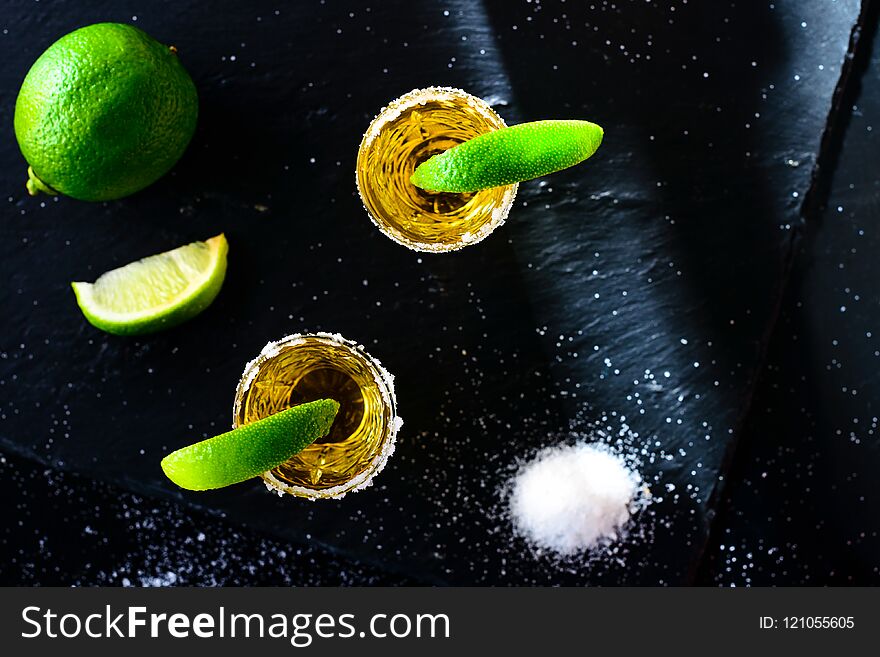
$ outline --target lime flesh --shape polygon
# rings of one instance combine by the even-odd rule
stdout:
[[[226,272],[228,245],[224,235],[220,234],[204,242],[195,242],[161,254],[151,256],[105,273],[94,283],[77,282],[71,283],[80,308],[90,324],[106,332],[119,335],[137,335],[154,332],[177,325],[193,317],[208,307],[220,291]]]
[[[340,405],[334,400],[322,399],[294,407],[212,438],[187,446],[168,455],[161,462],[161,467],[168,478],[180,487],[191,490],[206,490],[224,487],[255,477],[279,465],[330,431]]]
[[[145,188],[167,172],[183,154],[195,130],[198,112],[198,97],[193,81],[180,63],[176,50],[160,43],[130,24],[102,23],[77,29],[55,42],[37,59],[26,76],[16,100],[14,126],[18,144],[29,166],[28,193],[61,193],[81,200],[100,201],[123,197]]]
[[[573,166],[592,156],[601,144],[604,130],[593,122],[572,120],[543,120],[504,128],[475,137],[429,159],[417,167],[411,178],[412,184],[423,189],[438,192],[465,193],[529,180]]]

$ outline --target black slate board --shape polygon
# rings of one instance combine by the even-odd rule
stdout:
[[[880,5],[874,2],[864,30],[874,43],[863,44],[866,69],[844,102],[840,124],[847,129],[824,207],[808,219],[759,387],[736,455],[704,572],[705,580],[726,585],[877,585],[880,581],[880,499],[875,479],[880,463],[878,432],[880,381],[876,375],[880,361],[880,265],[877,260],[880,241],[877,218],[880,207],[880,179],[875,164],[880,126],[880,42],[876,35]]]
[[[98,480],[29,463],[26,458],[0,455],[0,496],[8,502],[0,532],[0,581],[5,585],[52,586],[287,586],[414,585],[422,581],[334,555],[316,545],[296,545],[266,536],[212,514],[201,513],[166,500],[140,496]]]
[[[7,132],[0,148],[0,185],[8,204],[0,232],[2,275],[0,447],[46,463],[120,484],[139,493],[183,500],[287,539],[305,541],[437,583],[672,583],[686,581],[705,539],[717,477],[749,394],[765,336],[773,318],[783,267],[859,4],[852,1],[743,5],[739,3],[605,4],[477,2],[353,3],[90,3],[8,3],[0,33],[5,63],[0,80],[0,122]],[[233,389],[243,366],[268,340],[301,330],[332,330],[361,341],[396,374],[404,428],[398,452],[374,488],[338,503],[312,504],[270,496],[257,484],[197,496],[183,495],[162,477],[156,463],[167,450],[228,427]],[[49,42],[75,27],[101,20],[133,21],[177,48],[201,91],[202,115],[195,141],[173,174],[134,198],[99,206],[23,195],[24,170],[10,129],[14,96],[28,66]],[[446,257],[410,253],[375,232],[353,191],[353,166],[359,136],[381,104],[416,86],[457,85],[488,99],[509,122],[560,116],[588,117],[606,127],[606,143],[590,164],[523,186],[509,224],[480,246]],[[629,447],[643,451],[643,472],[659,500],[643,518],[645,537],[633,540],[619,560],[562,563],[536,556],[510,534],[497,488],[520,456],[596,425],[624,432]],[[80,318],[67,283],[222,230],[232,243],[228,281],[215,306],[185,327],[148,339],[127,341],[97,333]]]

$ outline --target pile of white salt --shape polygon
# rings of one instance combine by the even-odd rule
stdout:
[[[572,555],[616,540],[629,519],[642,483],[640,475],[628,467],[624,459],[603,445],[579,443],[548,448],[538,453],[534,459],[522,466],[511,482],[510,510],[515,529],[536,546],[564,555]]]

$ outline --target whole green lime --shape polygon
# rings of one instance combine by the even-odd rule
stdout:
[[[16,102],[14,123],[17,140],[29,167],[28,191],[35,196],[38,192],[61,193],[81,200],[100,201],[124,197],[147,187],[167,172],[183,154],[194,132],[198,113],[198,96],[193,82],[179,61],[175,48],[163,45],[132,25],[100,23],[73,31],[52,44],[32,66],[23,83]]]

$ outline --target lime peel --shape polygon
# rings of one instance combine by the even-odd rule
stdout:
[[[95,283],[75,282],[71,284],[80,307],[87,320],[97,328],[116,335],[139,335],[153,332],[177,325],[195,316],[209,306],[221,289],[226,274],[228,245],[223,233],[203,242],[195,242],[161,254],[151,256],[105,273],[99,277]]]
[[[436,192],[464,193],[526,181],[576,165],[592,156],[600,146],[604,133],[601,127],[588,121],[570,120],[542,120],[500,129],[475,137],[429,159],[417,167],[410,180],[417,187]]]
[[[190,490],[206,490],[224,487],[258,476],[281,464],[329,432],[340,406],[333,399],[322,399],[296,406],[206,440],[181,448],[162,459],[161,466],[167,477],[180,487]]]

